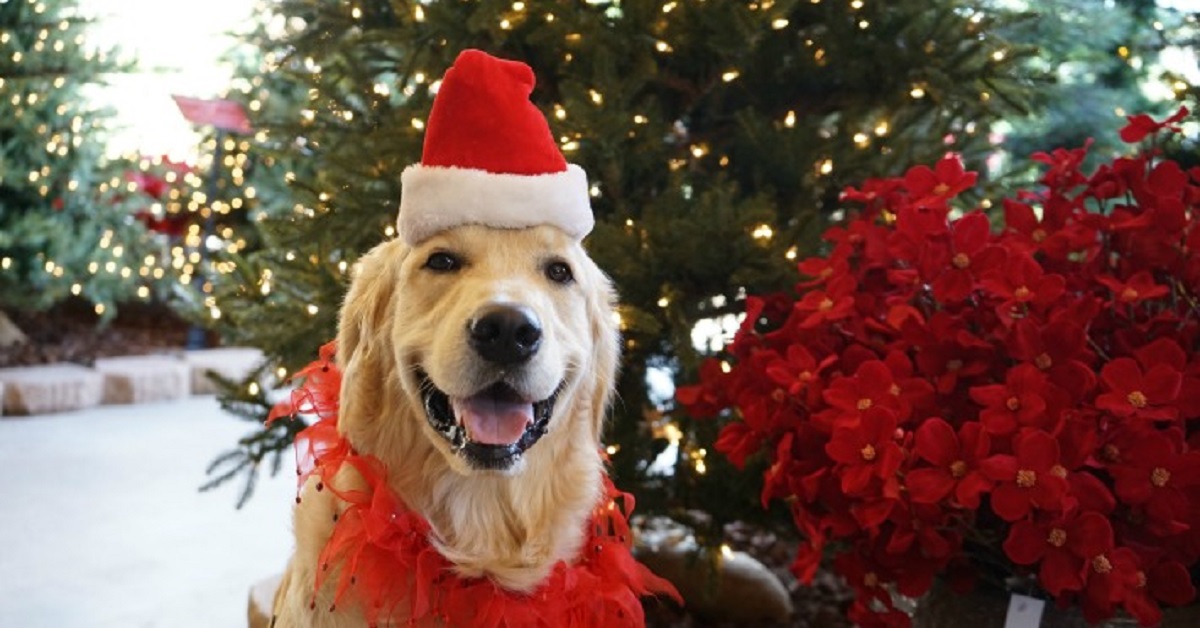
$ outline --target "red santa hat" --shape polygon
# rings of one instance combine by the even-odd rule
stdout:
[[[499,59],[478,50],[464,50],[445,74],[428,119],[421,162],[404,169],[398,227],[402,239],[414,245],[445,229],[470,223],[511,230],[551,224],[579,241],[592,229],[594,222],[589,200],[587,176],[579,166],[568,164],[559,149],[541,112],[528,100],[536,81],[530,66],[519,62]]]

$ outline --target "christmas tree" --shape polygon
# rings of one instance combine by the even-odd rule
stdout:
[[[0,4],[0,309],[40,310],[75,295],[93,302],[97,314],[109,317],[120,300],[152,298],[156,281],[164,277],[164,272],[153,273],[163,258],[161,248],[147,236],[145,225],[134,217],[135,210],[151,204],[132,173],[142,171],[136,164],[104,160],[105,113],[87,105],[87,87],[103,82],[105,75],[123,69],[111,53],[88,48],[86,36],[89,23],[72,0],[11,0]]]
[[[794,280],[794,262],[838,209],[838,196],[844,185],[958,152],[972,163],[993,149],[987,134],[994,121],[1022,112],[1031,77],[1021,64],[1033,51],[1004,39],[1005,14],[965,2],[678,1],[560,2],[347,3],[333,0],[293,0],[272,5],[255,35],[264,63],[242,92],[261,137],[255,146],[275,168],[260,187],[277,195],[256,222],[264,247],[236,258],[236,271],[215,277],[212,298],[224,314],[216,324],[225,340],[262,347],[270,359],[263,370],[284,377],[312,359],[318,346],[335,333],[337,311],[356,257],[394,232],[401,169],[419,160],[424,122],[441,75],[461,49],[473,47],[531,64],[539,80],[533,99],[543,109],[567,159],[588,171],[597,226],[585,245],[620,289],[625,358],[619,398],[607,437],[616,483],[637,494],[644,509],[678,514],[694,507],[714,515],[714,524],[757,510],[756,491],[735,485],[711,451],[712,426],[679,416],[672,405],[671,378],[691,378],[699,353],[733,332],[743,295],[787,288]],[[214,463],[212,486],[248,472],[244,499],[262,462],[279,465],[299,424],[280,421],[256,430]],[[262,386],[233,382],[223,400],[234,411],[260,423],[272,404]]]
[[[1101,161],[1125,149],[1116,132],[1128,114],[1143,113],[1165,116],[1173,112],[1190,87],[1173,69],[1163,67],[1160,60],[1165,50],[1190,48],[1196,35],[1196,17],[1162,5],[1155,0],[1117,0],[1111,4],[1071,0],[1050,0],[1039,3],[1021,28],[1012,30],[1014,40],[1039,47],[1040,54],[1032,61],[1056,79],[1040,89],[1034,97],[1043,104],[1038,114],[1006,125],[1009,130],[1003,145],[1016,161],[1034,153],[1093,142],[1093,159]],[[1174,92],[1174,99],[1154,95],[1156,85]]]

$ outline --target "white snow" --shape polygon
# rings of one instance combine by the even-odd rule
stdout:
[[[222,412],[212,396],[133,406],[111,406],[54,415],[0,418],[0,626],[22,627],[151,628],[245,627],[247,596],[252,583],[283,569],[292,547],[290,510],[294,502],[295,478],[290,453],[277,477],[263,473],[254,496],[241,511],[234,509],[238,486],[230,485],[199,494],[207,464],[254,427]]]

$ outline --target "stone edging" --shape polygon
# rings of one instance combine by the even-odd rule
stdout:
[[[21,415],[36,415],[83,409],[105,404],[133,404],[182,398],[191,395],[215,394],[218,390],[207,374],[214,372],[228,379],[241,380],[262,363],[263,355],[257,348],[225,347],[160,354],[98,359],[92,368],[74,364],[56,364],[0,369],[0,413],[6,416]]]

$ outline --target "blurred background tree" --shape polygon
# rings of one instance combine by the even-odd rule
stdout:
[[[1019,161],[1036,151],[1049,151],[1059,147],[1077,147],[1092,139],[1091,160],[1104,160],[1126,148],[1116,134],[1123,116],[1142,112],[1161,117],[1173,112],[1190,86],[1179,73],[1163,66],[1164,52],[1168,58],[1193,46],[1196,33],[1195,15],[1160,6],[1156,0],[1047,0],[1027,4],[1022,10],[1036,16],[1010,32],[1014,42],[1037,47],[1040,53],[1028,59],[1029,66],[1055,79],[1032,95],[1037,106],[1034,115],[1005,122],[998,130],[1004,134],[1005,153]]]
[[[150,298],[163,274],[155,277],[151,270],[160,261],[161,247],[135,213],[153,203],[130,173],[151,169],[149,164],[104,158],[109,115],[88,105],[88,89],[103,82],[108,75],[127,70],[129,65],[116,60],[113,51],[97,50],[88,43],[89,20],[81,16],[76,2],[65,0],[11,0],[0,4],[0,310],[41,310],[75,296],[91,302],[102,321],[114,315],[117,302]]]

